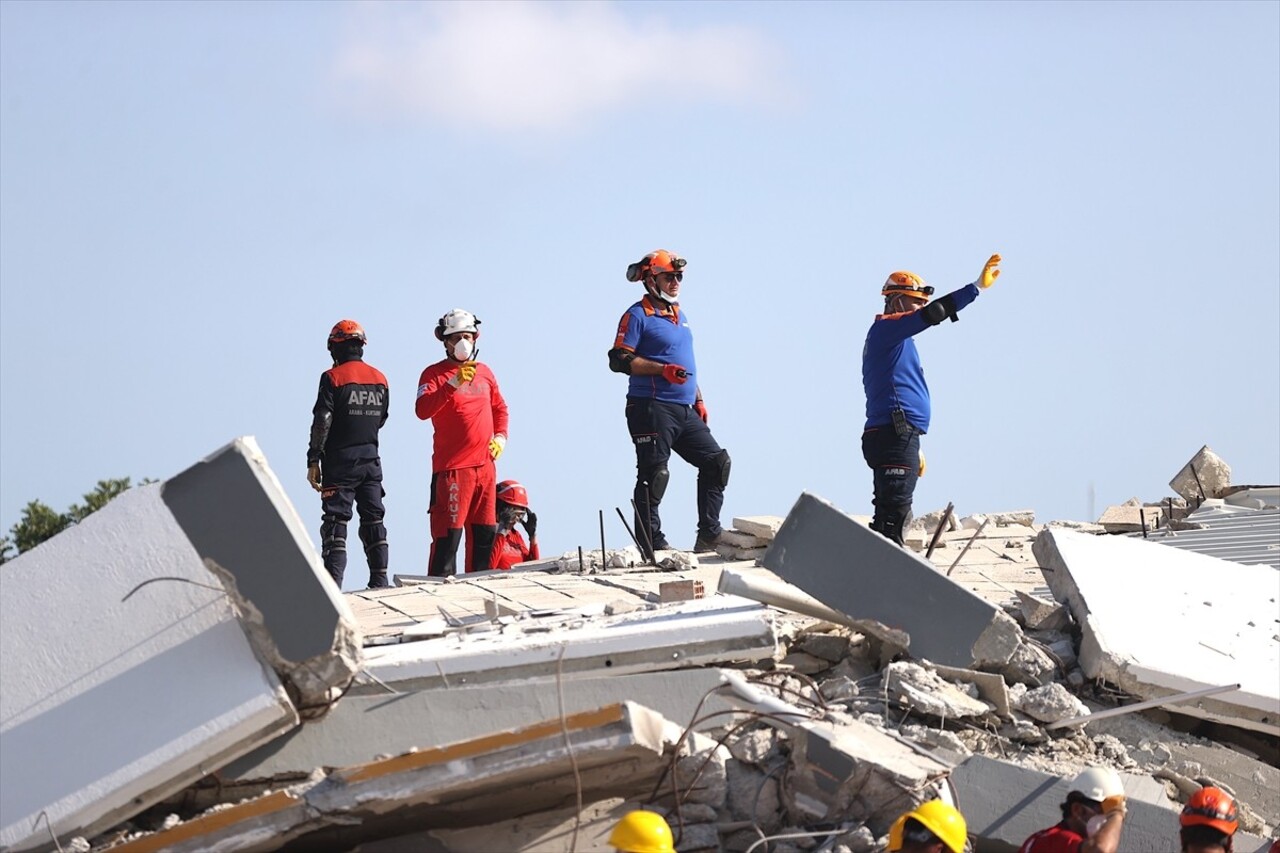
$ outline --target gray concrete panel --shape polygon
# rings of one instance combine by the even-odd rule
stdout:
[[[831,607],[856,618],[871,619],[910,633],[910,654],[944,665],[967,667],[974,663],[975,649],[997,620],[996,608],[968,590],[961,588],[920,557],[897,546],[818,497],[804,492],[795,504],[760,563]]]
[[[454,743],[559,717],[560,711],[557,687],[553,681],[417,691],[394,696],[349,696],[340,701],[325,718],[294,730],[240,758],[222,771],[223,779],[265,779],[284,774],[307,774],[317,767],[342,767],[371,761],[377,756]],[[682,727],[689,723],[702,697],[722,683],[718,669],[699,669],[564,681],[564,713],[571,714],[629,700],[640,702]],[[731,710],[734,706],[713,693],[702,707],[701,716]],[[716,715],[696,728],[728,727],[729,715]]]
[[[300,519],[252,438],[237,439],[164,483],[162,498],[201,557],[211,559],[234,575],[239,592],[259,609],[281,656],[296,663],[331,652],[341,622],[355,623],[340,593],[327,577]]]

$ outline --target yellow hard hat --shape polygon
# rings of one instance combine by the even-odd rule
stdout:
[[[662,816],[652,811],[638,810],[625,815],[614,828],[607,842],[620,851],[627,853],[674,853],[673,835],[669,826]]]
[[[898,818],[890,828],[887,851],[899,851],[903,848],[905,825],[908,819],[914,819],[934,834],[953,853],[963,853],[967,839],[967,824],[960,812],[952,806],[939,800],[930,800]]]

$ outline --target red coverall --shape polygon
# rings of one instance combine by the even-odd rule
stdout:
[[[487,569],[496,529],[495,491],[496,473],[488,442],[496,435],[507,436],[508,410],[494,374],[486,364],[477,363],[474,379],[456,388],[448,381],[456,374],[461,363],[447,357],[422,371],[414,409],[419,419],[431,421],[434,427],[431,490],[429,509],[432,542],[428,573],[437,576],[456,574],[456,554],[464,526],[469,525],[466,572]]]

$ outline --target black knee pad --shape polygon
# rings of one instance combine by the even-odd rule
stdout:
[[[648,489],[650,498],[653,503],[659,503],[665,493],[669,479],[669,470],[665,465],[655,471],[649,479],[649,485]]]
[[[380,521],[378,522],[366,524],[362,523],[359,527],[358,533],[366,551],[374,547],[386,544],[386,528]]]
[[[726,450],[722,449],[711,461],[711,465],[713,469],[718,475],[721,487],[727,487],[730,478],[731,464],[731,460],[730,456]]]
[[[346,551],[347,523],[327,516],[323,518],[320,532],[321,536],[322,555],[335,551]]]

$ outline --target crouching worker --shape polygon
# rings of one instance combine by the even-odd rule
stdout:
[[[496,500],[497,532],[490,562],[492,569],[506,570],[518,563],[539,559],[539,549],[536,538],[537,516],[530,508],[527,490],[516,480],[507,480],[498,484],[496,490]],[[516,527],[518,523],[524,526],[529,538],[528,545]]]
[[[890,829],[887,851],[909,853],[963,853],[967,840],[967,824],[960,812],[952,806],[939,800],[930,800],[898,818]]]
[[[1189,799],[1180,816],[1180,831],[1181,853],[1233,853],[1233,837],[1238,827],[1238,814],[1235,800],[1223,790],[1212,786],[1202,788]]]

